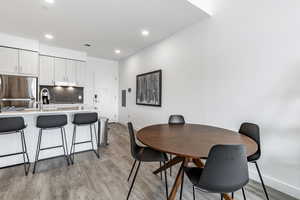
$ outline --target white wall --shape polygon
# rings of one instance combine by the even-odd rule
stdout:
[[[168,116],[173,113],[183,114],[188,122],[199,123],[214,125],[234,130],[238,130],[240,124],[244,121],[258,123],[261,128],[262,145],[263,155],[260,164],[267,184],[296,197],[300,197],[300,71],[300,23],[299,0],[212,0],[215,8],[215,13],[211,18],[203,21],[175,35],[120,62],[120,89],[133,88],[127,99],[127,108],[119,107],[119,122],[133,121],[135,126],[139,128],[151,124],[167,122]],[[163,69],[162,108],[139,106],[135,105],[136,74]]]
[[[87,77],[86,77],[89,82],[89,87],[85,89],[85,104],[93,104],[93,95],[97,93],[99,102],[95,105],[99,108],[101,115],[110,119],[110,121],[118,121],[118,101],[119,79],[118,62],[114,61],[96,58],[88,57],[87,62]]]

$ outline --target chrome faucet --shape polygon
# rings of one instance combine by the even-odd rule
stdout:
[[[48,89],[47,88],[43,88],[40,92],[40,100],[39,105],[40,107],[39,108],[41,112],[43,109],[43,93],[46,93],[45,97],[46,96],[47,96],[49,101],[50,99],[50,93]]]

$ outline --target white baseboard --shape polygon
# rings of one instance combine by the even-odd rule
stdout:
[[[279,191],[289,195],[298,199],[300,198],[300,188],[294,186],[284,182],[272,177],[264,175],[263,176],[262,174],[265,185],[266,185]],[[251,170],[249,171],[250,177],[251,179],[260,183],[260,180],[258,174],[256,170]]]

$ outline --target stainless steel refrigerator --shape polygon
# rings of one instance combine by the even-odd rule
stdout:
[[[37,78],[33,77],[18,76],[8,75],[0,75],[0,104],[2,111],[16,110],[28,108],[33,108],[38,97],[37,92],[38,87],[37,82]]]

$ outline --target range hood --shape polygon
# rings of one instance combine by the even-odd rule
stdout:
[[[78,85],[74,82],[67,82],[59,81],[55,81],[55,86],[67,86],[74,87]]]

